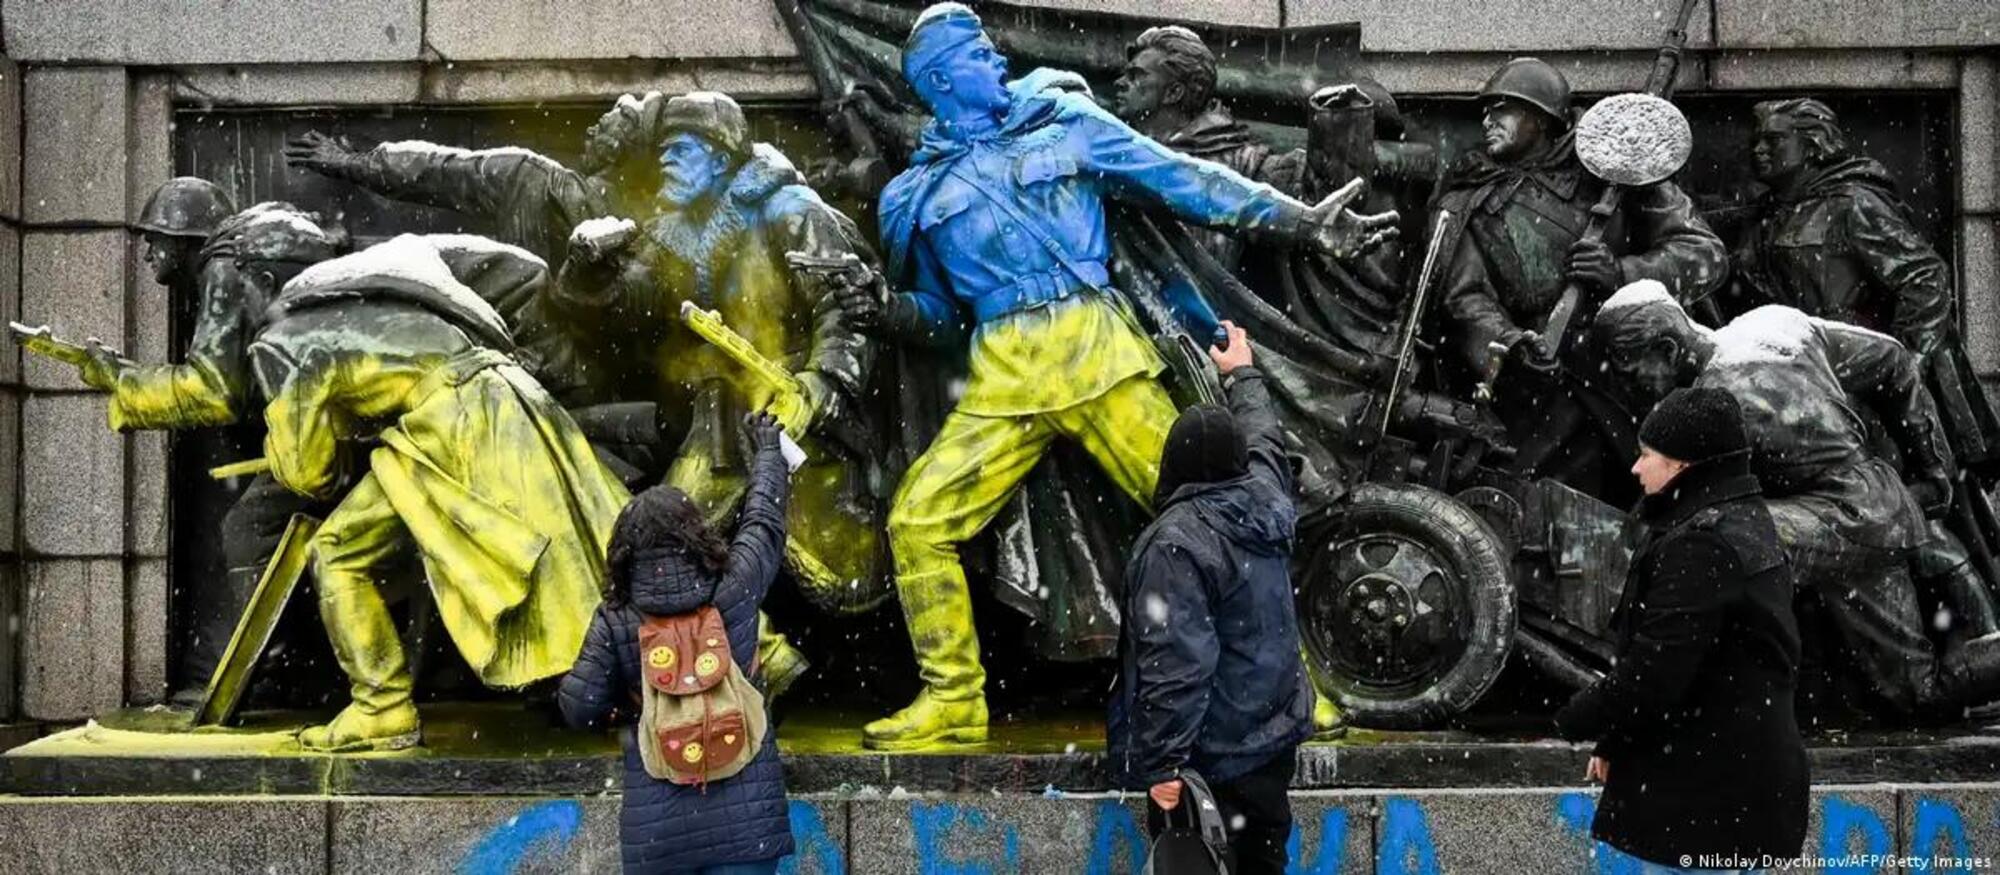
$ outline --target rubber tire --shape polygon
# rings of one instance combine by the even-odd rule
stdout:
[[[1426,548],[1445,565],[1457,586],[1469,588],[1462,600],[1471,610],[1471,630],[1459,659],[1422,689],[1395,694],[1365,687],[1358,679],[1340,675],[1327,659],[1314,655],[1310,643],[1305,648],[1309,672],[1317,688],[1337,702],[1347,722],[1356,726],[1387,729],[1434,728],[1473,705],[1497,679],[1512,649],[1517,619],[1517,592],[1508,554],[1499,538],[1477,513],[1446,494],[1425,487],[1396,483],[1368,483],[1355,488],[1322,523],[1301,536],[1297,584],[1300,623],[1312,622],[1305,607],[1314,588],[1326,585],[1336,545],[1351,537],[1369,533],[1396,533]],[[1301,628],[1301,641],[1310,641],[1308,630]]]

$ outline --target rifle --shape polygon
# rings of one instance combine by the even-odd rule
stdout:
[[[1688,38],[1687,29],[1699,0],[1682,0],[1675,24],[1666,34],[1642,93],[1666,99],[1671,99],[1679,66]],[[1553,309],[1540,335],[1548,355],[1558,358],[1581,303],[1582,289],[1573,281],[1565,284],[1561,298]],[[1610,219],[1621,206],[1627,188],[1616,184],[1607,184],[1597,203],[1590,209],[1590,217],[1580,242],[1601,242]]]
[[[117,351],[104,346],[94,338],[87,339],[83,345],[56,338],[49,326],[29,326],[17,321],[10,321],[7,327],[17,341],[26,351],[81,368],[91,363],[91,348],[103,349],[115,356]]]
[[[773,390],[775,399],[790,399],[793,403],[784,406],[791,411],[804,411],[805,388],[797,377],[761,354],[744,338],[724,323],[717,312],[704,310],[690,301],[683,301],[680,312],[682,320],[696,334],[710,343],[745,370],[753,379]],[[807,455],[789,435],[793,432],[802,433],[807,424],[802,422],[780,422],[785,432],[780,434],[780,445],[789,467],[795,470],[806,461]]]

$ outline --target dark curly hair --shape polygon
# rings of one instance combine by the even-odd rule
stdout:
[[[681,489],[661,484],[648,489],[636,496],[621,512],[615,522],[607,551],[605,600],[614,605],[623,605],[629,598],[628,571],[633,560],[641,555],[666,550],[679,550],[698,566],[712,573],[721,573],[728,559],[728,543],[709,527],[701,510]]]

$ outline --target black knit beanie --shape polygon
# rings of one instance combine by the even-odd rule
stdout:
[[[1656,405],[1641,425],[1639,436],[1640,444],[1668,457],[1691,464],[1750,449],[1739,405],[1730,393],[1721,389],[1698,387],[1677,389]]]
[[[1220,405],[1200,404],[1184,410],[1171,427],[1162,453],[1160,474],[1154,497],[1155,508],[1162,507],[1180,486],[1229,480],[1244,474],[1248,471],[1248,452],[1246,440],[1229,411]]]

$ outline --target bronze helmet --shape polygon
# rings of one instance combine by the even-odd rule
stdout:
[[[1523,57],[1510,60],[1500,67],[1487,82],[1479,94],[1482,100],[1493,97],[1508,97],[1520,100],[1538,108],[1559,121],[1566,123],[1571,120],[1571,88],[1565,77],[1551,65],[1537,58]]]
[[[228,195],[212,182],[196,177],[184,176],[171,179],[156,189],[144,206],[136,225],[141,230],[170,236],[201,238],[210,237],[222,220],[236,212]]]

